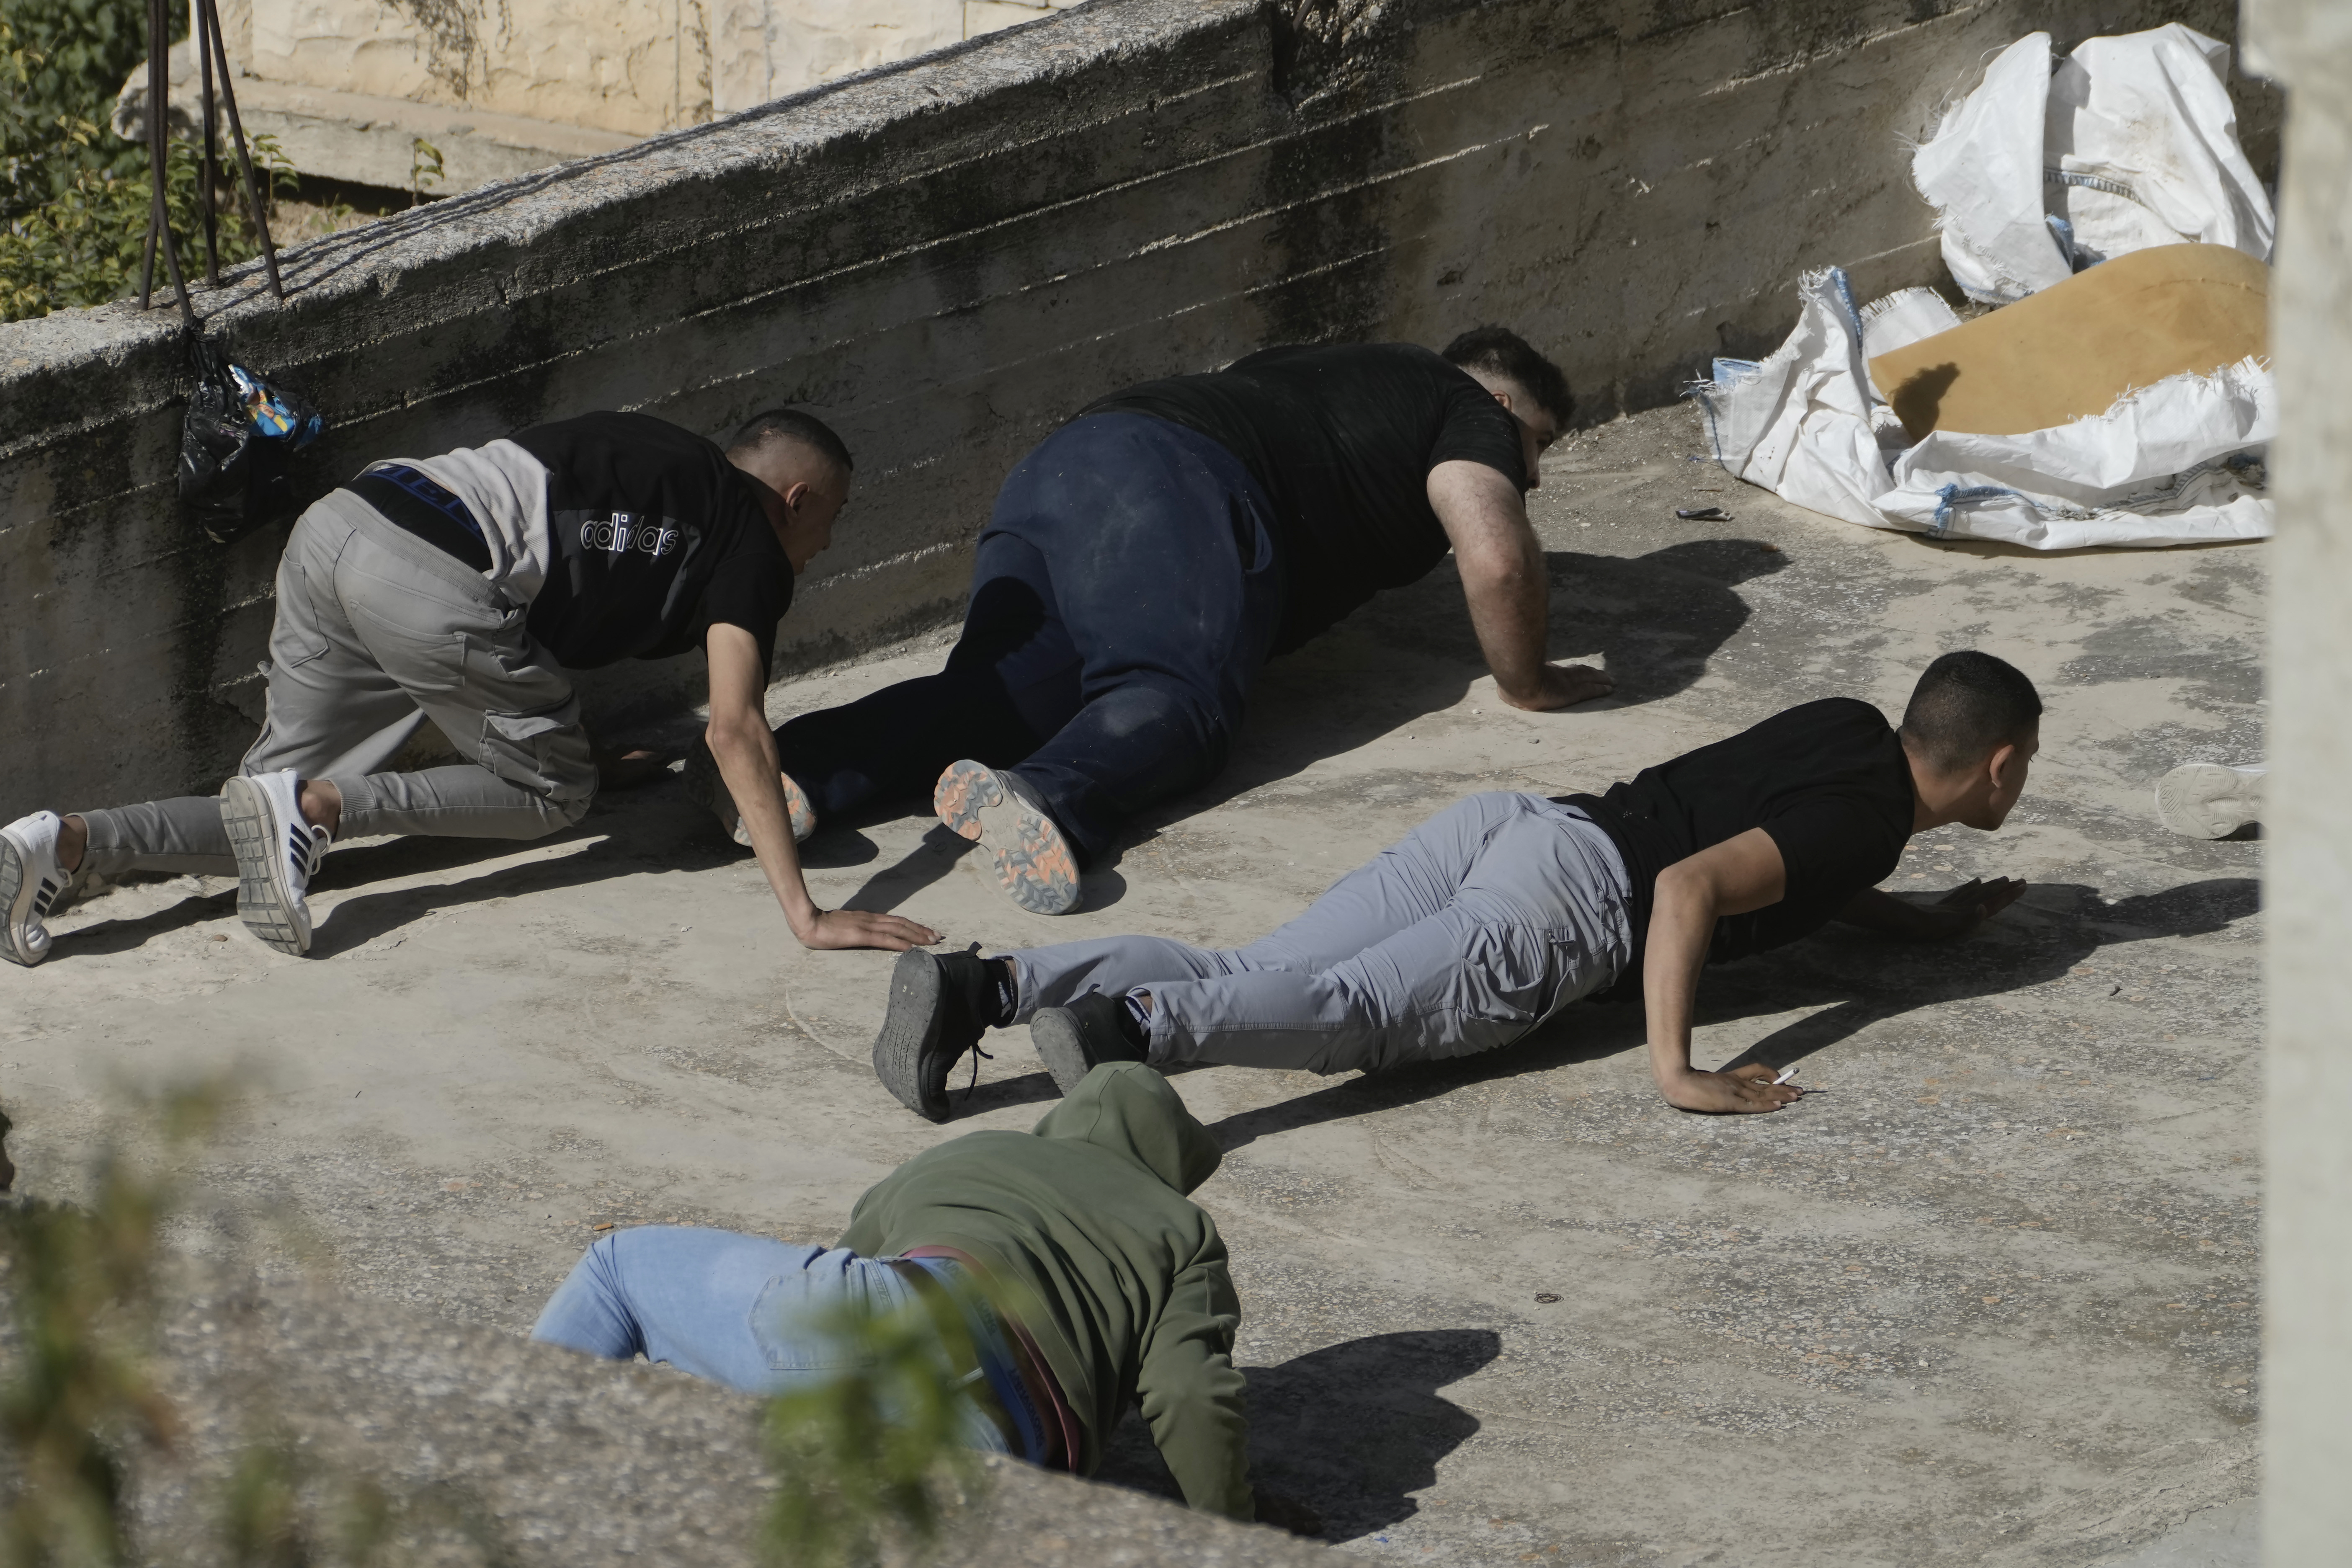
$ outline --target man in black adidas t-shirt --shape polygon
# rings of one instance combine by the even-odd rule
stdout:
[[[876,798],[931,790],[941,820],[990,851],[1007,893],[1035,913],[1065,913],[1078,902],[1080,871],[1144,805],[1198,786],[1221,771],[1257,672],[1268,656],[1297,647],[1381,589],[1413,582],[1453,550],[1475,627],[1505,702],[1549,710],[1607,693],[1612,683],[1600,670],[1546,663],[1548,573],[1521,499],[1537,483],[1539,457],[1570,417],[1570,399],[1561,373],[1511,332],[1487,327],[1462,336],[1441,355],[1406,343],[1270,349],[1216,373],[1149,383],[1097,402],[1026,457],[1007,479],[979,542],[965,629],[944,670],[790,722],[776,735],[785,772],[821,818]]]
[[[1961,935],[2019,897],[2021,881],[1971,882],[1924,906],[1879,891],[1911,835],[1951,823],[1996,830],[2017,801],[2039,743],[2040,699],[2021,672],[1985,653],[1961,651],[1934,660],[1917,684],[1897,731],[1867,702],[1835,698],[1792,708],[1742,733],[1647,770],[1600,795],[1477,795],[1433,817],[1272,935],[1239,951],[1207,952],[1153,938],[1122,937],[1024,951],[996,958],[910,952],[899,959],[876,1062],[931,1092],[985,1027],[1027,1022],[1037,1051],[1065,1091],[1100,1061],[1213,1062],[1335,1073],[1467,1054],[1508,1045],[1577,999],[1610,990],[1645,1002],[1653,1076],[1668,1101],[1694,1111],[1766,1111],[1799,1098],[1760,1065],[1732,1075],[1695,1069],[1689,1061],[1691,1009],[1701,965],[1774,949],[1839,920],[1922,941]]]
[[[833,430],[796,410],[755,416],[727,448],[647,415],[596,412],[432,458],[379,462],[308,510],[295,526],[278,568],[264,730],[222,793],[64,816],[39,811],[0,828],[0,957],[30,965],[49,952],[43,919],[72,875],[143,869],[239,875],[239,913],[266,943],[297,955],[310,948],[307,883],[333,837],[390,833],[530,839],[579,821],[598,778],[567,670],[705,649],[710,675],[708,750],[741,804],[746,833],[796,935],[809,947],[904,947],[937,937],[898,916],[815,909],[803,884],[763,700],[777,625],[791,601],[794,575],[826,544],[851,483],[851,457]],[[453,765],[395,773],[387,765],[428,717],[467,760]]]

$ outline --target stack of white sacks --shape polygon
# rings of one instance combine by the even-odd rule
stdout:
[[[1912,289],[1858,308],[1841,268],[1803,279],[1798,328],[1762,363],[1717,360],[1711,381],[1696,386],[1718,458],[1729,471],[1797,503],[1859,524],[2050,548],[2160,545],[2263,537],[2273,529],[2262,460],[2277,425],[2276,390],[2266,363],[2250,358],[2209,375],[2179,374],[2129,393],[2105,413],[2055,428],[2003,436],[1937,431],[1914,444],[1869,378],[1868,360],[1960,324],[1934,291]],[[1982,82],[1915,153],[1914,179],[1940,214],[1943,255],[1953,278],[1973,300],[2008,304],[2117,254],[2186,241],[2229,246],[2267,262],[2273,239],[2273,206],[2238,145],[2225,46],[2177,24],[2137,35],[2089,40],[2053,68],[2049,35],[2029,34],[1990,63]]]

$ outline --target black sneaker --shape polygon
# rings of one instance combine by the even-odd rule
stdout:
[[[1073,1093],[1093,1068],[1108,1062],[1142,1062],[1148,1052],[1130,1032],[1133,1027],[1122,998],[1097,992],[1083,994],[1063,1008],[1040,1009],[1032,1018],[1032,1043],[1062,1095]]]
[[[985,962],[974,952],[938,953],[913,948],[900,954],[892,970],[887,1010],[872,1052],[877,1078],[901,1103],[936,1123],[948,1121],[950,1110],[945,1084],[952,1068],[979,1041],[992,1010],[993,984]]]

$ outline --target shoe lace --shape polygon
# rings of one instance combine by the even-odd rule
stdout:
[[[976,1043],[971,1047],[971,1076],[960,1103],[967,1103],[976,1090],[979,1062],[982,1058],[993,1061],[993,1055],[987,1052]]]

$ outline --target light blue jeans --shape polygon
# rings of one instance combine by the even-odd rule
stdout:
[[[593,1244],[543,1309],[530,1337],[606,1359],[627,1360],[638,1354],[751,1394],[766,1396],[824,1384],[851,1366],[827,1322],[843,1309],[881,1315],[924,1309],[912,1283],[884,1263],[852,1252],[699,1227],[646,1226],[616,1231]],[[916,1258],[963,1301],[981,1371],[1023,1433],[1033,1462],[1044,1450],[1043,1414],[1032,1406],[1012,1362],[1001,1324],[952,1259]],[[968,1397],[958,1406],[959,1442],[968,1448],[1009,1452],[1002,1429]]]
[[[1150,1060],[1158,1065],[1198,1061],[1330,1072],[1376,1069],[1489,1050],[1514,1042],[1572,1002],[1611,984],[1631,957],[1628,876],[1613,840],[1580,811],[1529,794],[1491,793],[1470,796],[1432,817],[1362,868],[1343,877],[1297,919],[1246,948],[1207,951],[1164,939],[1131,935],[1013,952],[1020,1022],[1088,992],[1150,995]]]

